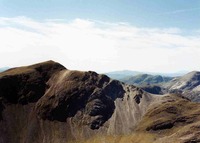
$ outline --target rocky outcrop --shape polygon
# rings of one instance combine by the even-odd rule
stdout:
[[[106,121],[111,117],[114,111],[115,107],[114,100],[117,98],[122,98],[125,91],[124,91],[123,87],[119,82],[114,80],[112,82],[106,75],[99,75],[94,72],[85,72],[87,73],[76,71],[68,71],[64,70],[58,74],[54,75],[46,84],[50,87],[41,99],[37,103],[36,108],[38,115],[41,119],[56,120],[63,122],[65,122],[68,117],[74,117],[78,111],[82,112],[81,118],[79,115],[79,119],[87,116],[87,121],[84,121],[89,125],[91,129],[98,129]],[[93,120],[92,117],[96,117]],[[83,120],[80,122],[84,122]]]

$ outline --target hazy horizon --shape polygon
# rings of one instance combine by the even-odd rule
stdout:
[[[28,65],[49,60],[53,60],[62,64],[68,69],[89,71],[90,70],[102,73],[114,71],[125,70],[166,73],[172,73],[182,71],[200,71],[200,41],[200,0],[194,0],[186,1],[178,0],[156,0],[152,1],[144,0],[133,0],[135,1],[126,0],[122,1],[118,0],[103,1],[89,0],[84,1],[82,0],[59,0],[55,1],[51,0],[35,1],[28,2],[24,0],[0,0],[0,67],[12,67]]]

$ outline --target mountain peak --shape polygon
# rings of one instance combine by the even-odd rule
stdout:
[[[33,102],[42,96],[45,91],[46,87],[46,83],[52,75],[58,72],[59,71],[66,69],[65,67],[60,64],[53,61],[46,61],[48,62],[44,62],[28,66],[26,66],[15,68],[10,69],[1,73],[0,74],[0,93],[3,98],[6,102],[17,103],[19,102],[23,104],[27,104],[29,102]]]

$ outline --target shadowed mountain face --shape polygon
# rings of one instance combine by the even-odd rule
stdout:
[[[184,122],[184,126],[189,132],[191,120],[196,123],[199,118],[198,112],[200,108],[196,109],[199,105],[191,102],[181,96],[173,95],[157,96],[146,92],[132,85],[127,85],[115,80],[111,79],[105,75],[100,75],[94,72],[85,72],[68,70],[57,62],[49,61],[30,66],[11,69],[4,72],[0,73],[0,143],[36,143],[43,142],[41,143],[92,142],[147,142],[151,142],[163,139],[163,136],[159,136],[159,131],[166,132],[166,137],[171,136],[174,132],[173,128],[183,134],[188,135],[187,142],[193,139],[189,134],[185,133],[183,129],[179,124]],[[182,136],[173,135],[174,139],[179,140]],[[189,110],[195,109],[194,114]],[[197,136],[196,140],[200,138]]]
[[[18,103],[22,104],[26,104],[29,102],[34,102],[38,100],[44,93],[46,88],[46,83],[53,74],[58,71],[65,69],[62,65],[49,61],[51,62],[48,62],[27,67],[14,68],[1,73],[0,76],[0,95],[3,101],[6,102],[15,104]]]
[[[122,85],[117,81],[111,81],[107,76],[103,75],[99,75],[94,72],[85,72],[87,73],[76,71],[68,71],[64,70],[53,76],[46,84],[50,87],[41,99],[37,102],[36,107],[37,112],[39,117],[43,119],[53,120],[57,120],[63,122],[65,122],[67,118],[75,116],[78,111],[83,112],[76,118],[83,118],[83,116],[86,118],[85,123],[89,125],[91,129],[98,129],[106,121],[110,118],[114,111],[115,107],[114,100],[117,98],[122,98],[125,91],[124,90]],[[93,119],[90,117],[96,117]]]

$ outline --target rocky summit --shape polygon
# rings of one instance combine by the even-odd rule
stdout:
[[[111,79],[105,75],[90,71],[86,72],[81,71],[69,70],[60,64],[52,61],[45,62],[29,66],[14,68],[8,70],[0,73],[0,143],[71,143],[75,142],[82,143],[129,143],[174,142],[179,142],[183,143],[196,142],[200,142],[200,133],[199,126],[200,112],[199,103],[194,103],[180,94],[175,94],[157,95],[151,94],[133,85],[128,85],[116,80]]]

